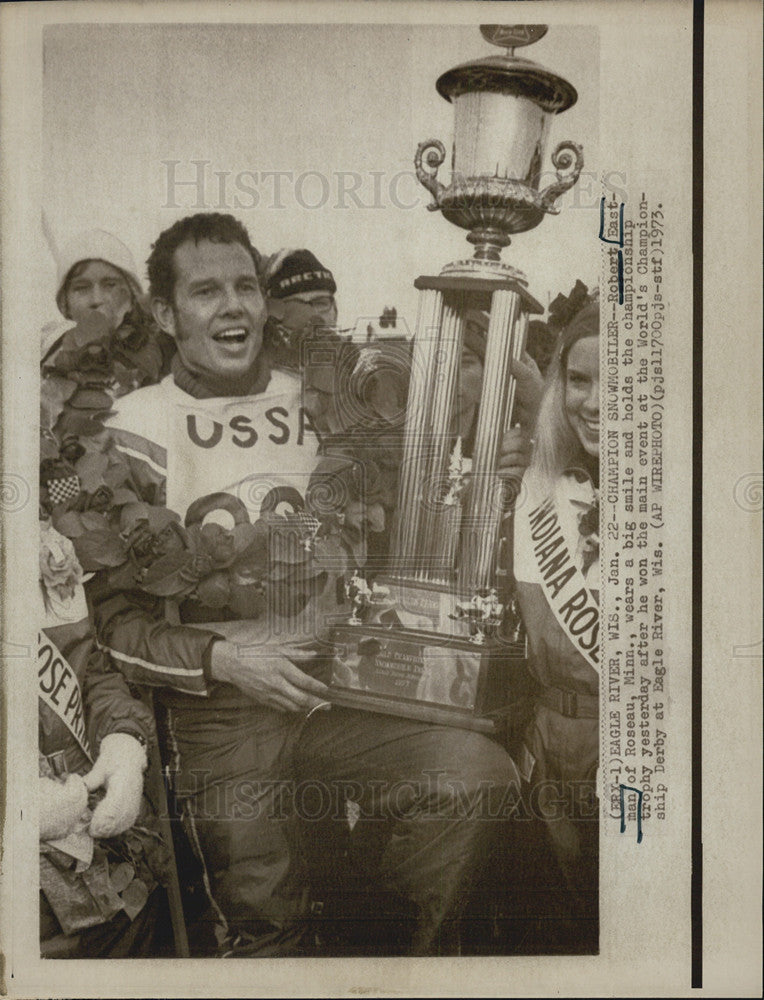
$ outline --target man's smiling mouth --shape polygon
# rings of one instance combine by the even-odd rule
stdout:
[[[222,331],[214,335],[213,339],[218,342],[229,344],[239,344],[244,342],[247,338],[249,334],[248,330],[242,327],[237,327]]]

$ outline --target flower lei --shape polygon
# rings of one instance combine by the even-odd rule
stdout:
[[[156,383],[168,372],[171,349],[167,344],[167,339],[136,305],[125,317],[119,327],[112,331],[105,317],[96,311],[65,331],[54,351],[43,361],[41,395],[43,431],[53,435],[61,448],[74,439],[96,435],[101,428],[103,418],[111,409],[114,400],[139,387]],[[69,455],[64,457],[71,462],[78,460]]]
[[[44,371],[60,375],[72,381],[79,387],[96,387],[110,390],[115,398],[143,385],[158,381],[166,364],[162,346],[162,336],[151,320],[143,314],[137,305],[126,314],[118,329],[112,330],[106,318],[96,311],[81,320],[73,327],[65,331],[54,353],[44,364]]]
[[[193,602],[206,608],[223,609],[236,618],[258,618],[272,599],[289,614],[301,609],[329,571],[344,572],[350,560],[354,531],[344,532],[344,518],[320,500],[316,512],[296,504],[292,510],[263,512],[254,524],[246,517],[229,528],[214,522],[194,522],[190,509],[185,526],[174,510],[144,501],[133,484],[128,464],[106,433],[77,445],[85,450],[73,464],[65,459],[43,459],[41,466],[41,503],[55,530],[69,540],[85,573],[105,570],[110,589],[138,589],[152,596]],[[58,500],[60,482],[70,482],[70,490]]]

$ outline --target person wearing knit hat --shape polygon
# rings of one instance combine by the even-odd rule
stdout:
[[[79,234],[62,249],[57,259],[57,284],[56,303],[64,317],[77,322],[93,311],[99,311],[107,320],[111,328],[116,329],[130,310],[143,296],[133,257],[126,245],[112,234],[101,229],[94,229]]]
[[[278,347],[286,347],[289,355],[296,355],[304,338],[313,335],[318,330],[336,328],[338,314],[335,298],[337,287],[331,271],[323,265],[313,253],[306,249],[287,249],[276,252],[266,267],[265,281],[269,318],[266,330],[267,337]]]
[[[306,249],[284,250],[277,253],[269,265],[267,279],[267,292],[269,297],[275,299],[283,299],[306,293],[323,292],[333,295],[337,289],[333,274],[317,258],[313,253]]]
[[[156,382],[168,371],[175,348],[174,342],[155,326],[148,311],[133,256],[125,244],[110,232],[93,228],[79,234],[54,252],[57,270],[56,303],[64,319],[44,325],[41,337],[41,363],[43,374],[43,391],[52,384],[45,379],[64,377],[81,385],[83,389],[94,389],[95,383],[114,399],[138,387]],[[83,399],[103,401],[104,397],[78,391],[67,400],[66,410],[88,408]]]

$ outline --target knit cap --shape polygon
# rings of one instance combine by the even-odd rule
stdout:
[[[64,292],[69,274],[76,264],[87,260],[95,260],[102,261],[116,268],[122,273],[135,296],[141,299],[143,292],[137,275],[135,261],[130,251],[124,243],[111,233],[97,228],[79,234],[63,247],[58,255],[57,268],[57,285],[56,302],[60,311],[65,315],[65,300]]]
[[[313,253],[306,249],[299,249],[277,254],[270,264],[266,281],[266,288],[268,296],[274,299],[280,299],[310,291],[323,291],[334,294],[337,288],[333,275],[317,258]]]

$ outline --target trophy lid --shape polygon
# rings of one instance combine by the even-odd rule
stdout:
[[[577,91],[568,81],[538,64],[514,55],[514,49],[534,42],[547,33],[546,25],[483,25],[479,28],[484,38],[493,44],[508,49],[505,54],[476,59],[453,68],[439,77],[435,88],[449,102],[465,93],[482,91],[523,97],[535,103],[548,113],[557,114],[569,109],[577,100]]]

